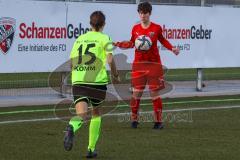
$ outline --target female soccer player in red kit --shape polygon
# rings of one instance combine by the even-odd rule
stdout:
[[[150,21],[150,19],[152,8],[151,4],[148,2],[143,2],[138,5],[138,11],[140,19],[140,23],[133,26],[132,31],[131,40],[129,41],[117,42],[113,44],[120,48],[133,48],[136,38],[141,35],[144,35],[150,38],[152,42],[152,45],[150,49],[146,51],[141,51],[135,48],[135,58],[132,67],[132,81],[131,79],[133,90],[133,94],[130,103],[132,113],[131,116],[132,123],[131,124],[132,128],[137,128],[138,122],[138,113],[140,101],[144,88],[148,84],[150,91],[151,96],[154,109],[154,129],[163,129],[162,118],[162,101],[160,96],[159,91],[164,88],[163,71],[161,62],[159,52],[157,45],[158,39],[164,47],[171,51],[176,55],[180,54],[179,53],[179,49],[171,45],[168,40],[165,39],[162,34],[162,30],[161,26]]]

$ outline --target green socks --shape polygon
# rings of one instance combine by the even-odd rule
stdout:
[[[97,117],[93,117],[91,120],[89,128],[89,142],[88,149],[91,149],[91,151],[94,151],[95,149],[96,144],[98,140],[100,133],[101,121],[101,117],[99,116]],[[76,133],[77,130],[82,126],[83,122],[82,118],[78,116],[76,116],[70,119],[69,124],[73,126],[74,133]]]
[[[72,117],[69,123],[69,124],[73,126],[74,132],[74,133],[82,126],[83,122],[82,118],[78,116],[74,116],[76,117]]]
[[[91,151],[94,151],[95,149],[96,144],[98,140],[100,133],[101,119],[100,115],[99,117],[93,117],[91,120],[89,130],[89,142],[88,149],[91,149]]]

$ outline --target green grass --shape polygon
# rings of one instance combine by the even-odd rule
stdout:
[[[5,74],[0,74],[0,89],[7,88],[5,89],[12,88],[27,88],[40,87],[44,87],[48,86],[48,78],[50,73],[3,73]],[[57,78],[56,81],[58,80]],[[60,80],[60,77],[59,78]]]
[[[189,160],[207,159],[216,160],[227,160],[225,159],[237,160],[240,158],[239,147],[240,134],[239,119],[240,109],[230,110],[199,112],[193,112],[193,122],[189,123],[167,123],[165,129],[161,131],[156,131],[151,129],[152,123],[142,123],[137,130],[132,130],[127,122],[120,122],[115,118],[103,118],[102,133],[98,145],[99,159],[110,160],[108,159],[121,160],[131,160],[135,159],[142,160],[148,159]],[[62,131],[66,125],[66,123],[59,121],[54,122],[46,122],[26,123],[6,125],[0,127],[2,144],[1,147],[1,159],[4,160],[33,160],[56,160],[63,159],[67,160],[74,159],[84,159],[86,152],[88,133],[88,128],[85,124],[76,136],[76,142],[72,152],[65,152],[62,145],[63,133]]]
[[[229,96],[222,96],[200,97],[178,98],[167,98],[163,99],[163,101],[164,109],[169,110],[169,109],[184,108],[200,107],[225,106],[233,106],[240,105],[240,95],[233,95]],[[23,118],[40,118],[43,116],[47,116],[51,117],[54,113],[56,106],[52,105],[43,105],[39,106],[28,106],[6,107],[1,107],[0,110],[0,120],[12,120],[19,119],[17,118],[19,117],[14,115],[19,115]],[[114,113],[115,112],[129,112],[129,101],[120,101],[118,102],[107,102],[105,103],[107,107],[106,108],[112,107],[110,109],[110,110],[115,109]],[[141,102],[141,106],[140,106],[142,111],[147,111],[152,109],[152,104],[151,100],[142,100]],[[64,109],[64,113],[72,105],[68,104],[66,105],[61,105],[56,109]],[[5,114],[2,112],[15,112],[13,113]],[[18,111],[22,112],[27,111],[23,113],[18,113]]]
[[[228,159],[235,160],[240,160],[239,144],[240,138],[240,121],[239,117],[240,113],[240,108],[228,109],[197,111],[192,111],[172,112],[172,115],[180,116],[186,114],[191,118],[186,121],[172,121],[169,119],[165,119],[165,130],[152,130],[152,123],[146,122],[141,122],[138,129],[134,130],[129,127],[130,123],[126,118],[123,122],[121,116],[107,117],[103,117],[102,133],[97,147],[99,155],[97,159],[106,160],[136,160],[153,160],[157,159],[174,160],[198,160],[202,159],[213,160],[224,160]],[[63,121],[45,121],[41,122],[31,122],[7,124],[0,124],[0,137],[1,141],[0,150],[0,160],[60,160],[85,159],[86,150],[88,143],[88,124],[84,125],[77,134],[75,146],[71,152],[65,152],[63,148],[63,131],[67,123]],[[191,98],[164,99],[164,103],[169,103],[164,105],[164,110],[174,109],[202,107],[225,106],[240,106],[240,101],[210,102],[206,100],[239,99],[239,95],[237,96],[206,97],[202,98],[195,97]],[[54,117],[54,106],[49,105],[45,106],[40,106],[0,108],[0,114],[4,112],[43,109],[50,109],[50,111],[42,112],[7,114],[0,115],[0,121],[26,119],[47,118]],[[152,111],[151,105],[142,105],[141,108],[144,111]],[[129,108],[126,106],[114,112],[122,112],[129,111]],[[171,104],[171,102],[183,102],[179,104]],[[141,103],[149,103],[149,101],[144,101]],[[203,101],[197,103],[192,101]]]
[[[43,87],[48,87],[48,78],[50,74],[51,73],[13,73],[9,74],[0,74],[0,89],[7,88],[24,88]],[[239,80],[240,78],[240,68],[217,68],[213,69],[205,69],[203,70],[204,74],[204,80]],[[165,77],[166,81],[191,81],[196,80],[196,69],[171,69],[166,72]],[[57,74],[52,78],[53,86],[60,86],[60,82],[61,78],[60,74]],[[121,83],[128,83],[131,82],[125,78],[127,78],[129,74],[128,75],[126,71],[120,71],[120,75],[123,82]],[[68,79],[68,83],[70,83],[70,79]]]
[[[229,96],[219,96],[203,97],[199,97],[177,98],[167,98],[163,99],[164,109],[186,108],[198,107],[225,106],[231,106],[240,105],[240,95],[233,95]],[[25,115],[27,116],[23,118],[28,118],[28,116],[33,116],[29,118],[36,116],[37,118],[41,118],[43,114],[44,115],[52,116],[56,107],[57,106],[51,105],[42,105],[38,106],[28,106],[6,107],[1,107],[0,110],[0,120],[3,120],[3,118],[12,120],[10,119],[12,118],[16,119],[19,118],[15,116],[15,114],[20,115]],[[110,105],[110,110],[112,109],[116,109],[115,113],[116,112],[126,112],[130,111],[128,105],[131,102],[127,101],[120,101],[118,102],[105,102],[105,106],[109,107]],[[144,111],[151,110],[152,103],[151,100],[142,100],[141,103],[141,109]],[[70,109],[71,104],[67,104],[69,105],[61,105],[56,109],[63,109],[68,110],[69,107]],[[31,112],[31,114],[19,113],[2,114],[4,113],[2,112],[19,112],[17,111],[22,111]]]
[[[203,79],[206,80],[239,80],[240,78],[240,68],[210,68],[208,69],[203,69]],[[167,72],[165,78],[169,81],[181,81],[196,80],[196,73],[197,75],[196,69],[173,69],[168,71]]]

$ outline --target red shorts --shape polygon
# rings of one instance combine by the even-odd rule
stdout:
[[[148,85],[150,90],[160,90],[165,88],[164,83],[164,79],[162,66],[160,63],[152,62],[134,62],[132,67],[131,80],[133,89],[142,90],[144,89],[146,85]]]

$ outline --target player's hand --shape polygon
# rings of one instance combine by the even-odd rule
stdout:
[[[179,48],[175,47],[173,47],[172,52],[176,55],[178,55],[180,52]]]
[[[113,46],[119,47],[120,42],[113,42],[113,44],[112,42]]]

